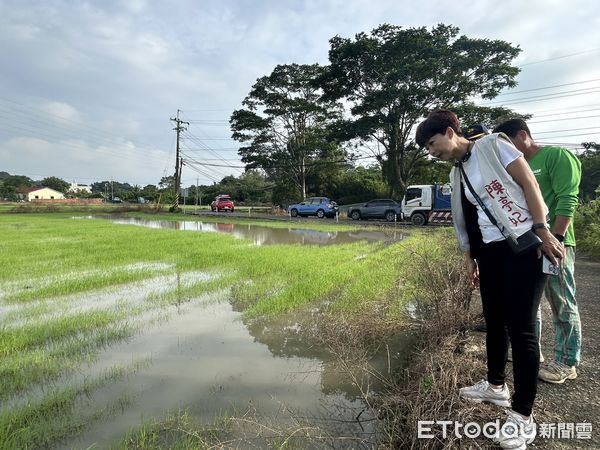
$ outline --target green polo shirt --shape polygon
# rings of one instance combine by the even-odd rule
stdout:
[[[540,187],[544,200],[549,209],[550,227],[554,226],[556,215],[573,218],[578,204],[578,197],[581,174],[581,163],[575,155],[565,148],[549,146],[543,146],[528,162]],[[565,236],[565,245],[575,246],[576,243],[572,219]]]

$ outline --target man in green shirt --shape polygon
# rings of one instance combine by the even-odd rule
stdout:
[[[496,127],[493,132],[504,132],[518,149],[523,153],[538,182],[545,202],[549,209],[550,229],[565,247],[565,256],[561,264],[561,269],[558,276],[549,275],[545,290],[545,295],[551,306],[555,331],[554,359],[539,369],[539,378],[547,382],[560,384],[577,377],[576,366],[580,363],[581,341],[581,326],[578,308],[575,297],[576,287],[574,278],[575,236],[573,226],[573,218],[578,202],[579,187],[581,176],[581,164],[577,157],[565,148],[539,145],[533,139],[526,122],[521,119],[511,119]],[[538,334],[541,330],[541,316],[538,310]]]

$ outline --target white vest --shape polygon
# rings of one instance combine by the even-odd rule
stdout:
[[[532,221],[523,190],[520,186],[510,175],[500,161],[497,139],[501,138],[511,142],[505,134],[491,134],[476,141],[473,147],[472,152],[477,154],[483,181],[483,187],[477,193],[480,198],[489,198],[492,206],[489,211],[496,219],[504,235],[515,239],[531,229]],[[466,253],[470,248],[462,206],[461,193],[461,174],[458,168],[454,167],[449,175],[453,191],[451,202],[454,226],[460,249]]]

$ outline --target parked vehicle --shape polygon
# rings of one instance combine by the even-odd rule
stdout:
[[[334,217],[338,211],[338,204],[326,197],[311,197],[300,203],[290,205],[288,208],[288,212],[292,217],[303,216],[309,216],[313,215],[320,218],[329,217]]]
[[[431,185],[409,185],[402,201],[402,212],[404,220],[410,220],[412,224],[421,226],[430,223],[452,223],[451,206],[451,187],[448,183],[443,185],[437,184]]]
[[[373,199],[361,206],[348,208],[348,217],[352,218],[353,220],[384,219],[390,222],[401,219],[402,213],[401,204],[391,199]]]
[[[220,211],[229,211],[234,212],[235,207],[233,201],[229,195],[218,195],[215,199],[211,204],[211,210],[219,212]]]
[[[113,203],[121,203],[123,202],[121,198],[119,197],[114,197],[110,200],[112,204]]]

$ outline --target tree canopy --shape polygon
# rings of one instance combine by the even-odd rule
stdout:
[[[322,69],[318,64],[308,65],[289,64],[276,66],[270,75],[259,78],[242,103],[245,108],[233,112],[230,121],[233,139],[248,144],[238,150],[247,169],[262,168],[271,179],[290,180],[304,199],[307,194],[307,178],[328,162],[338,164],[343,160],[344,154],[337,144],[328,139],[327,125],[341,118],[341,106],[335,102],[321,99],[321,93],[314,80],[322,74]]]
[[[336,36],[330,40],[329,64],[317,83],[324,91],[323,101],[345,100],[350,103],[350,117],[340,123],[337,129],[337,136],[342,139],[358,138],[366,142],[375,140],[382,150],[377,154],[392,195],[401,196],[420,160],[427,154],[415,145],[412,134],[414,126],[433,108],[446,107],[457,109],[468,106],[472,97],[493,98],[504,88],[516,86],[515,77],[520,70],[510,64],[521,50],[502,40],[477,39],[459,35],[459,28],[441,24],[429,30],[425,27],[407,28],[385,24],[368,33],[358,33],[353,40]],[[487,110],[490,116],[500,116],[508,111]],[[477,115],[482,116],[484,108],[477,108]],[[475,111],[471,102],[471,113]]]
[[[70,186],[69,183],[55,176],[51,176],[43,179],[39,182],[42,186],[50,188],[63,193],[67,192]]]

